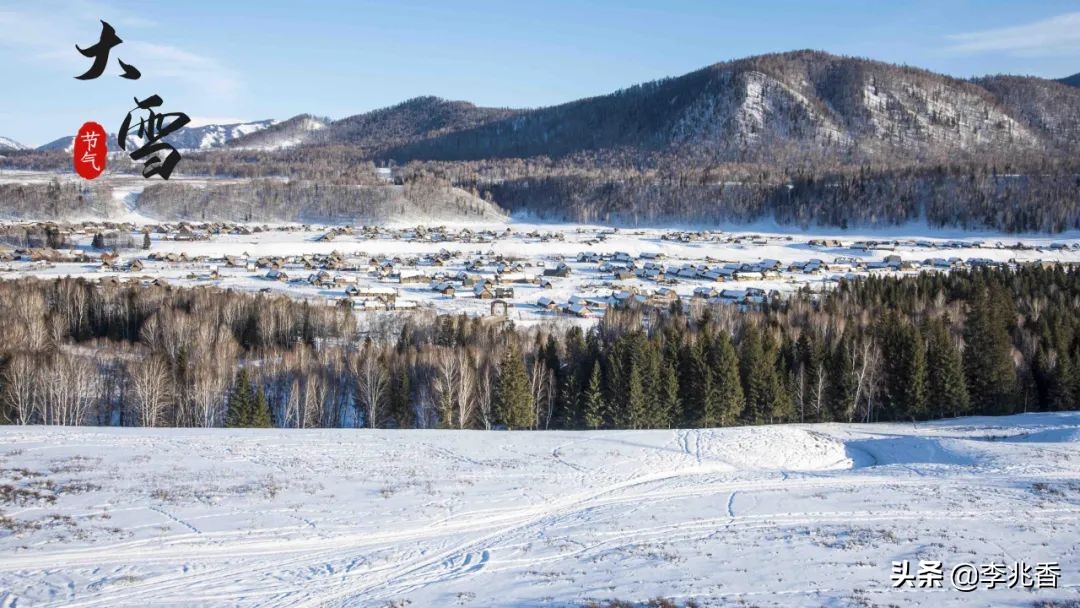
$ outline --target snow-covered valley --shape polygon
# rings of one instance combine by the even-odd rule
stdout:
[[[1080,414],[1062,413],[962,419],[923,424],[801,425],[662,431],[530,432],[170,429],[14,427],[0,428],[0,604],[7,606],[148,606],[153,605],[334,606],[577,606],[617,599],[639,602],[658,597],[708,606],[1031,606],[1078,600],[1077,546],[1080,539]],[[948,582],[951,567],[961,563],[1060,562],[1058,589],[986,589],[961,594]],[[890,578],[893,561],[941,560],[946,574],[943,588],[893,589]]]

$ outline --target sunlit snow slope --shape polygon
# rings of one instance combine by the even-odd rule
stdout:
[[[715,430],[584,432],[496,432],[328,430],[280,431],[0,427],[0,606],[386,606],[405,599],[413,606],[579,606],[590,600],[698,599],[703,606],[1033,606],[1044,600],[1077,600],[1080,497],[1080,413],[966,419],[915,425],[795,425]],[[963,562],[1061,561],[1061,589],[1035,592],[995,589],[963,594],[951,589],[891,590],[891,561],[921,559]]]

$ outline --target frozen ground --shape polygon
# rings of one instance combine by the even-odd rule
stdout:
[[[1080,413],[961,419],[931,424],[795,425],[715,430],[622,432],[282,431],[11,427],[0,428],[0,606],[155,606],[159,605],[372,606],[578,606],[590,599],[698,598],[704,606],[1032,606],[1080,599],[1077,552],[1080,535]],[[967,594],[945,589],[891,590],[891,561],[920,559],[959,563],[1059,561],[1062,573],[1057,591],[982,590]]]

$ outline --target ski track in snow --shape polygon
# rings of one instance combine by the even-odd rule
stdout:
[[[1080,414],[1060,413],[908,424],[854,425],[830,424],[663,431],[525,432],[414,431],[261,431],[0,427],[0,482],[20,486],[32,480],[93,484],[59,496],[54,504],[0,505],[5,517],[39,526],[18,533],[0,530],[0,606],[380,606],[407,599],[415,606],[578,606],[591,599],[696,598],[704,607],[738,601],[785,606],[876,604],[959,606],[1076,599],[1080,573],[1073,558],[1080,535],[1080,470],[1077,466]],[[1031,592],[891,589],[892,560],[940,559],[944,562],[1061,561],[1061,589]]]

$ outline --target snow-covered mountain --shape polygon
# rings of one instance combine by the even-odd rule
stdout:
[[[27,147],[9,138],[0,136],[0,152],[24,150],[28,148]]]
[[[228,142],[229,147],[237,149],[249,149],[272,150],[288,148],[310,141],[313,135],[323,130],[329,125],[331,121],[308,114],[302,114],[272,125],[249,134],[233,139]]]
[[[270,119],[258,121],[229,124],[210,124],[184,128],[167,137],[167,141],[180,150],[206,150],[219,148],[224,146],[232,140],[253,134],[276,124],[275,120]],[[41,150],[72,150],[73,136],[65,136],[37,148]],[[111,143],[115,141],[116,135],[110,132],[109,137]]]
[[[231,140],[254,133],[269,127],[277,122],[273,120],[262,120],[251,122],[221,125],[213,124],[182,129],[168,139],[177,149],[199,150],[211,149],[224,146]]]
[[[855,158],[923,160],[958,155],[1010,154],[1021,158],[1033,152],[1076,155],[1080,148],[1074,116],[1080,105],[1080,89],[1062,82],[1036,78],[994,77],[964,80],[915,68],[809,50],[755,56],[716,64],[681,76],[633,86],[613,93],[530,110],[502,111],[422,99],[334,123],[326,133],[346,139],[344,143],[371,147],[377,157],[398,160],[468,161],[499,158],[560,157],[583,154],[599,157],[669,153],[721,161],[774,160],[798,155],[845,160]]]
[[[40,151],[63,150],[71,151],[74,136],[64,136],[42,145],[36,149]]]

